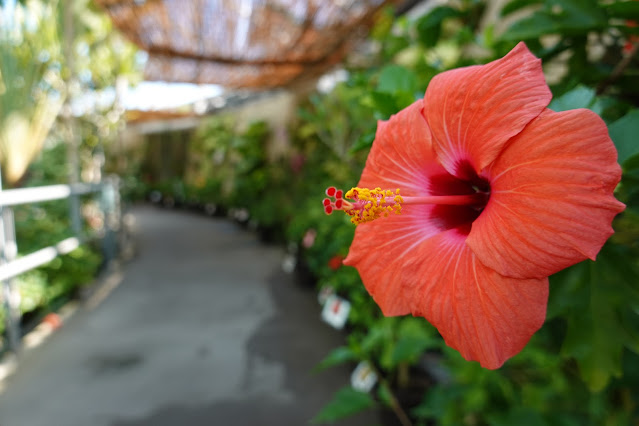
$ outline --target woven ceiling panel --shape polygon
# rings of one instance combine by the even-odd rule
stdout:
[[[150,55],[145,70],[146,79],[156,80],[219,84],[230,87],[266,88],[286,85],[301,78],[318,75],[342,59],[353,43],[369,30],[375,14],[384,4],[398,2],[395,0],[97,0],[108,12],[116,26],[129,38]]]

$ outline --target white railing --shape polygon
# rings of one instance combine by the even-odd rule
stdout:
[[[113,234],[114,217],[119,218],[119,194],[117,178],[109,178],[98,184],[87,184],[55,185],[27,188],[4,190],[0,187],[0,279],[3,283],[3,299],[6,312],[6,326],[9,349],[16,352],[20,345],[20,312],[19,308],[20,298],[13,282],[13,278],[54,260],[57,256],[71,252],[88,239],[81,233],[79,195],[101,192],[100,203],[104,218],[103,250],[107,263],[115,254],[115,241]],[[71,220],[74,236],[65,239],[53,245],[17,258],[17,246],[13,213],[12,207],[16,205],[44,202],[69,198]]]
[[[102,187],[102,184],[88,184],[78,183],[80,184],[64,185],[65,184],[7,190],[0,190],[0,207],[22,204],[42,202],[67,198],[72,195],[81,195],[99,191]]]
[[[44,248],[30,254],[11,261],[0,266],[0,280],[3,281],[10,279],[30,270],[34,269],[53,260],[59,255],[66,254],[78,248],[82,242],[80,238],[76,237],[72,237],[63,240],[52,246]]]

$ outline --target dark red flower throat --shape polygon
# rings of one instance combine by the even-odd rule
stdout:
[[[429,180],[429,193],[435,196],[471,195],[465,204],[457,205],[438,204],[433,207],[429,216],[430,221],[442,231],[459,227],[460,232],[466,235],[470,232],[472,223],[477,219],[486,206],[490,198],[491,189],[489,180],[479,176],[468,162],[464,161],[459,163],[456,169],[457,177],[446,172],[440,175],[432,176]]]

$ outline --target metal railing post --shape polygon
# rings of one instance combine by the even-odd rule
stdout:
[[[117,176],[109,177],[102,185],[92,184],[54,185],[26,188],[3,190],[0,169],[0,284],[2,288],[0,292],[0,302],[6,310],[6,320],[7,347],[14,353],[19,353],[21,342],[21,330],[20,295],[13,280],[17,276],[47,263],[59,256],[71,252],[87,239],[82,235],[65,239],[55,244],[18,257],[13,210],[12,206],[69,198],[91,193],[100,192],[100,205],[104,215],[104,237],[102,242],[106,263],[115,258],[118,248],[117,235],[120,229],[120,211],[119,184]]]
[[[82,225],[79,196],[75,194],[69,195],[69,207],[70,211],[71,227],[75,236],[79,238],[82,234]]]
[[[6,316],[5,320],[8,349],[17,354],[20,349],[20,308],[19,310],[20,298],[19,294],[15,286],[15,282],[12,277],[2,281],[2,298]],[[17,258],[17,246],[15,232],[15,225],[13,211],[11,207],[0,205],[0,265],[8,263]],[[2,194],[2,180],[0,171],[0,194]]]
[[[65,83],[67,90],[66,104],[63,110],[67,128],[68,136],[67,144],[68,180],[69,184],[73,185],[80,182],[80,162],[78,150],[81,143],[76,121],[72,111],[71,104],[74,97],[77,93],[78,89],[76,77],[76,56],[73,49],[76,31],[75,20],[72,2],[66,0],[63,4],[62,15],[64,27],[62,45],[64,58],[69,70]],[[69,198],[70,219],[72,229],[76,237],[80,237],[82,233],[81,202],[78,194],[72,194]]]
[[[101,196],[101,207],[104,217],[104,233],[102,241],[102,247],[104,258],[104,263],[108,265],[116,256],[117,252],[117,232],[119,228],[119,184],[118,180],[116,176],[109,176],[103,180]]]

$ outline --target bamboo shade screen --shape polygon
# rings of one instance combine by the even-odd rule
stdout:
[[[214,83],[233,88],[270,88],[284,86],[303,78],[318,75],[340,61],[357,40],[367,33],[372,25],[374,16],[385,4],[397,2],[393,0],[96,0],[106,10],[116,26],[130,39],[149,54],[145,72],[146,79],[154,80],[200,83]]]

